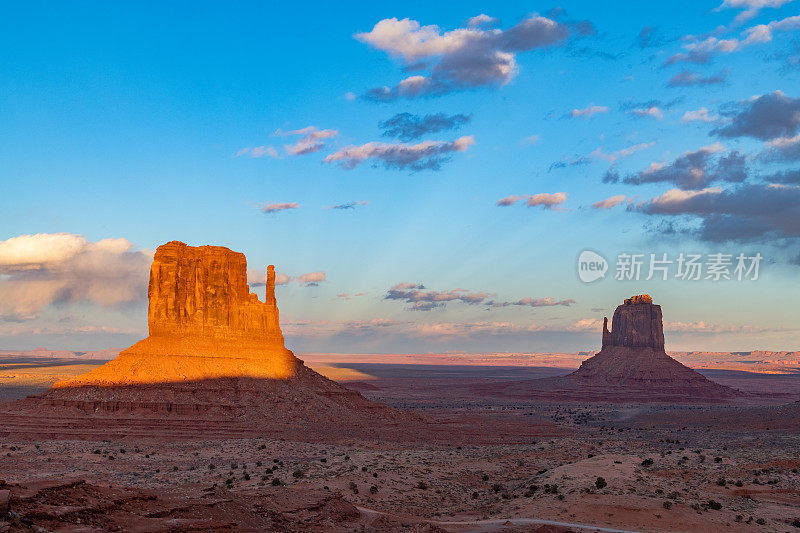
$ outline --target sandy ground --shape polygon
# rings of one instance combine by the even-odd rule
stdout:
[[[692,406],[513,402],[476,395],[467,401],[449,392],[451,384],[543,377],[554,370],[526,368],[523,374],[507,367],[485,372],[397,365],[348,368],[327,364],[368,397],[430,415],[456,417],[481,416],[523,421],[540,420],[558,427],[561,435],[538,437],[514,444],[479,444],[454,437],[435,444],[351,440],[347,442],[307,441],[273,433],[266,426],[261,435],[245,438],[196,438],[166,439],[153,436],[70,439],[3,438],[0,448],[0,490],[11,490],[11,514],[4,519],[13,527],[71,531],[133,530],[148,531],[175,530],[380,531],[800,531],[800,486],[800,409],[784,411],[772,406]],[[773,381],[736,375],[754,390],[774,390]],[[764,426],[765,411],[785,422]]]

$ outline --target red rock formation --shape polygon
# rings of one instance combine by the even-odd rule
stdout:
[[[342,423],[359,424],[366,410],[374,417],[396,418],[396,411],[374,403],[309,369],[286,348],[279,324],[275,293],[275,270],[269,266],[265,303],[248,290],[245,255],[220,246],[191,247],[179,242],[170,242],[157,249],[151,269],[149,287],[149,337],[121,352],[117,358],[83,375],[57,383],[42,397],[48,405],[68,408],[105,416],[134,411],[154,415],[252,417],[279,425],[290,426],[302,422],[338,420]]]
[[[628,298],[614,312],[611,332],[607,328],[608,320],[604,318],[602,350],[594,356],[584,361],[578,370],[566,376],[566,380],[587,387],[606,387],[610,393],[617,393],[626,389],[648,391],[655,398],[667,396],[674,398],[681,396],[698,399],[736,396],[736,391],[713,382],[668,356],[665,351],[661,307],[652,303],[649,294]]]

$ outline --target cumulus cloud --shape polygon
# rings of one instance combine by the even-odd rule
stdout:
[[[725,9],[733,9],[742,10],[735,18],[735,23],[743,23],[757,16],[762,9],[767,8],[778,8],[794,0],[724,0],[722,4],[716,8],[717,11]]]
[[[436,25],[421,26],[416,20],[391,18],[379,21],[370,32],[356,33],[355,38],[402,61],[408,70],[426,70],[426,75],[417,74],[406,78],[393,87],[382,87],[369,90],[363,97],[375,101],[390,101],[399,99],[441,95],[453,91],[485,86],[501,86],[509,82],[517,73],[516,57],[517,53],[553,45],[565,40],[570,33],[567,26],[547,17],[532,15],[514,26],[505,30],[483,27],[491,21],[482,14],[470,20],[476,24],[450,31],[444,31]]]
[[[273,203],[267,204],[265,203],[259,204],[259,208],[263,213],[268,214],[288,210],[299,209],[299,204],[295,202],[291,203]]]
[[[512,195],[501,199],[496,202],[496,206],[505,207],[513,205],[518,202],[524,201],[525,205],[529,207],[541,206],[544,209],[552,209],[563,203],[567,200],[568,193],[560,192],[554,193],[540,193],[532,195]]]
[[[581,109],[576,108],[569,112],[567,116],[574,118],[590,118],[596,114],[609,112],[609,108],[605,106],[590,105],[585,108]]]
[[[321,130],[314,126],[308,126],[308,127],[287,132],[280,132],[280,129],[276,133],[284,135],[293,136],[300,135],[300,139],[296,143],[283,146],[286,153],[290,155],[303,155],[312,153],[321,150],[325,145],[324,140],[337,136],[339,131],[331,129],[325,129]]]
[[[627,197],[624,195],[615,195],[603,200],[599,201],[592,204],[592,208],[597,209],[610,209],[625,202]]]
[[[655,106],[652,106],[648,108],[640,108],[631,110],[630,113],[638,117],[650,117],[659,120],[663,119],[663,111],[659,108]]]
[[[516,301],[506,302],[500,302],[490,299],[490,294],[486,292],[473,292],[466,289],[458,289],[438,291],[426,289],[423,284],[405,282],[397,284],[389,289],[383,300],[399,300],[408,303],[407,310],[418,311],[428,311],[438,308],[445,307],[446,303],[457,301],[471,305],[483,305],[490,307],[523,306],[536,307],[569,306],[575,303],[573,299],[557,300],[551,297],[543,298],[536,298],[526,297]]]
[[[693,151],[688,151],[669,163],[653,163],[645,170],[624,177],[614,170],[607,171],[603,181],[607,183],[613,183],[620,182],[635,185],[663,182],[675,184],[682,189],[701,189],[716,181],[737,182],[743,182],[747,177],[746,157],[738,151],[728,152],[721,144],[716,143]]]
[[[720,72],[716,74],[707,77],[689,70],[682,70],[670,79],[667,84],[668,87],[685,87],[711,85],[724,83],[726,80],[726,76],[724,72]]]
[[[711,114],[706,107],[702,107],[697,110],[689,110],[685,112],[681,119],[681,123],[700,122],[704,122],[708,123],[717,121],[720,117],[717,115]]]
[[[455,129],[471,121],[471,115],[460,114],[448,115],[443,113],[429,114],[421,116],[405,112],[394,115],[389,119],[379,123],[379,127],[384,130],[383,136],[397,138],[405,142],[415,140],[427,134],[442,131]]]
[[[372,142],[357,146],[348,146],[324,158],[324,163],[337,163],[343,168],[352,169],[365,160],[372,160],[377,164],[381,164],[386,168],[399,170],[410,169],[414,171],[426,170],[439,170],[444,162],[454,153],[466,151],[475,142],[473,136],[463,136],[451,142],[439,141],[424,141],[417,144],[397,143],[384,143]]]
[[[344,210],[351,210],[360,207],[368,205],[368,201],[354,201],[350,202],[336,204],[328,207],[325,209]]]
[[[635,153],[651,147],[656,143],[651,142],[649,143],[640,143],[614,152],[608,153],[603,152],[601,148],[598,148],[591,152],[591,155],[605,160],[610,162],[614,162],[622,158],[627,157]]]
[[[798,133],[800,126],[800,98],[792,98],[780,91],[776,91],[736,104],[729,105],[723,114],[730,119],[729,123],[712,131],[712,134],[727,138],[750,137],[766,141],[784,137],[790,137]]]
[[[61,233],[50,234],[21,235],[0,242],[0,321],[18,321],[36,318],[41,311],[52,305],[88,302],[107,307],[118,307],[145,300],[149,266],[152,260],[152,252],[135,250],[133,244],[125,239],[107,239],[91,242],[81,235]]]
[[[746,184],[726,191],[719,186],[695,191],[673,189],[634,208],[646,214],[673,217],[687,217],[699,223],[688,227],[686,231],[703,240],[714,242],[732,241],[747,242],[753,241],[764,242],[770,239],[775,241],[796,240],[800,237],[800,187],[778,186],[767,184]]]
[[[238,157],[246,155],[252,158],[258,158],[268,156],[274,158],[279,158],[279,153],[275,148],[271,146],[256,146],[254,147],[247,147],[240,150],[236,153],[235,157]]]

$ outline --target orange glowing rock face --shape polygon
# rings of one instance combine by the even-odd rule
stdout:
[[[274,266],[269,266],[265,302],[249,291],[246,260],[244,255],[224,247],[212,246],[193,247],[174,241],[158,247],[152,264],[148,291],[149,303],[148,313],[149,337],[124,350],[116,359],[84,375],[57,383],[54,388],[95,385],[112,386],[234,377],[249,377],[265,379],[286,379],[293,376],[300,362],[284,346],[284,340],[279,324],[279,314],[274,293],[275,281]]]

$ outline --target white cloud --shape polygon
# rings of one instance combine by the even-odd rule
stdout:
[[[567,200],[567,193],[561,192],[555,193],[540,193],[532,195],[511,195],[497,201],[495,205],[502,207],[507,207],[524,200],[526,205],[530,207],[540,206],[544,209],[550,209],[555,207]]]
[[[697,110],[690,110],[685,112],[681,119],[681,123],[700,122],[713,122],[719,119],[719,116],[717,115],[710,114],[708,109],[706,107],[702,107]]]
[[[599,106],[591,105],[583,109],[574,109],[569,112],[569,116],[575,118],[580,117],[585,118],[589,118],[596,114],[601,113],[605,113],[609,111],[609,108],[606,106]]]
[[[604,200],[599,201],[592,204],[592,208],[597,209],[609,209],[621,204],[625,202],[627,196],[623,195],[616,195],[608,198]]]
[[[283,133],[286,135],[300,135],[302,136],[296,143],[284,146],[284,150],[290,155],[303,155],[315,152],[320,150],[325,147],[324,139],[328,139],[337,136],[339,131],[331,129],[325,129],[321,130],[314,126],[308,126],[308,127]]]
[[[591,152],[591,155],[605,160],[610,162],[614,162],[624,157],[627,157],[637,152],[651,147],[656,143],[651,142],[649,143],[641,143],[610,153],[604,153],[600,147]]]
[[[152,251],[135,251],[133,244],[125,239],[106,239],[92,243],[79,234],[48,234],[22,235],[0,242],[0,320],[26,320],[35,318],[41,311],[51,305],[87,302],[109,307],[116,307],[145,300],[149,266],[152,259]]]
[[[274,158],[278,158],[279,156],[278,151],[274,147],[270,146],[258,146],[254,147],[247,147],[240,150],[236,153],[235,157],[246,155],[252,158],[258,158],[262,157],[267,156]]]
[[[758,15],[761,10],[765,8],[778,8],[794,0],[724,0],[722,4],[715,9],[718,11],[724,9],[736,9],[744,10],[735,17],[735,23],[742,23],[753,18]]]
[[[288,210],[299,209],[299,204],[295,202],[291,203],[283,203],[259,204],[259,208],[263,213],[268,214]]]
[[[475,142],[473,136],[463,136],[451,142],[439,141],[424,141],[417,144],[401,143],[388,143],[372,142],[357,146],[348,146],[324,158],[324,163],[337,163],[344,168],[350,169],[354,168],[363,161],[371,159],[383,164],[386,168],[420,170],[427,169],[438,170],[449,154],[466,151]]]
[[[515,54],[555,44],[566,39],[569,33],[568,27],[551,19],[537,15],[531,15],[516,25],[505,30],[486,27],[497,22],[483,14],[470,19],[468,27],[445,32],[435,25],[422,26],[416,20],[391,18],[381,20],[368,32],[356,33],[355,38],[403,61],[409,70],[428,70],[428,75],[414,75],[391,87],[374,88],[365,94],[366,99],[383,101],[443,94],[456,90],[489,85],[501,86],[509,82],[517,72]]]
[[[651,106],[653,107],[636,109],[631,110],[632,114],[639,117],[651,117],[660,120],[663,118],[663,114],[662,110],[655,106]]]

